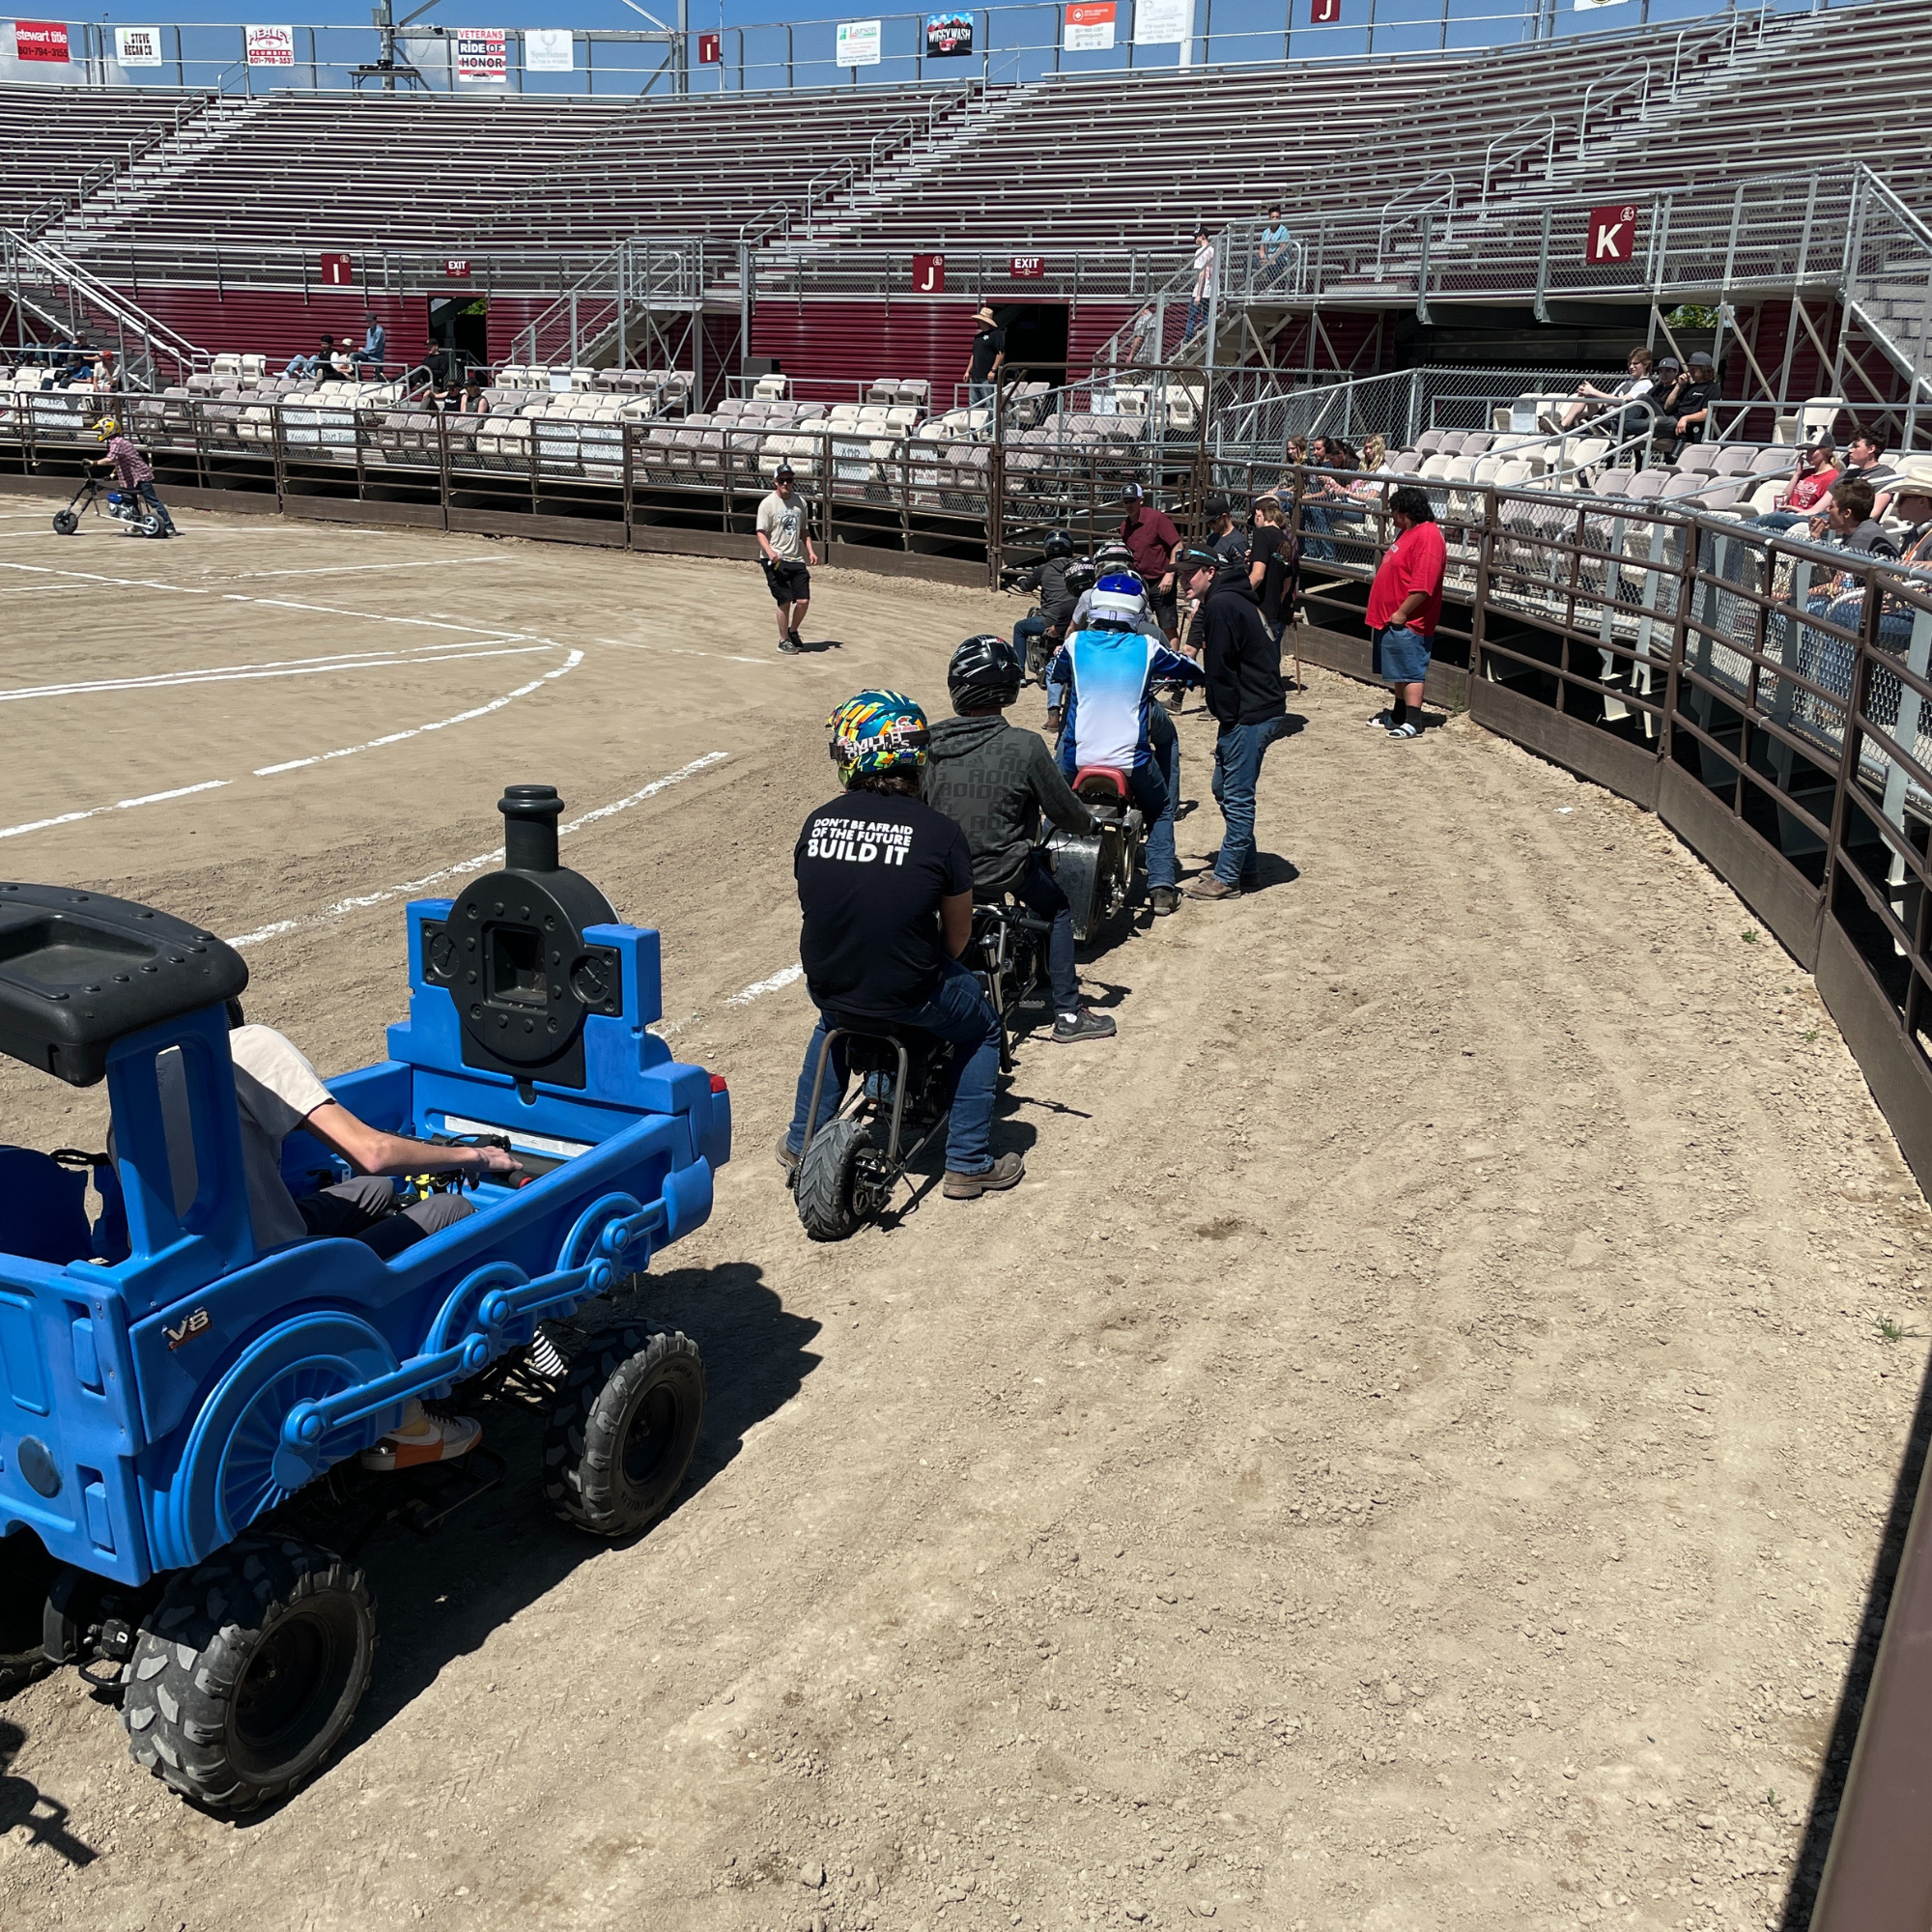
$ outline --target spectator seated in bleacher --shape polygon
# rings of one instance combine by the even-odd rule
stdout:
[[[1898,548],[1873,515],[1874,497],[1872,486],[1861,478],[1841,478],[1833,485],[1825,504],[1823,547],[1882,561],[1897,561]],[[1806,612],[1845,631],[1856,632],[1861,621],[1866,594],[1865,581],[1857,573],[1820,568],[1813,574],[1806,595]],[[1802,625],[1798,664],[1801,673],[1841,696],[1849,696],[1855,649],[1840,637]]]
[[[1829,437],[1823,437],[1798,455],[1791,483],[1777,497],[1772,510],[1747,521],[1747,527],[1769,533],[1780,533],[1807,522],[1813,523],[1814,532],[1822,536],[1825,500],[1840,473],[1834,447]]]
[[[472,367],[466,376],[459,405],[461,413],[486,414],[489,411],[489,404],[485,391],[485,371]]]
[[[1652,412],[1648,403],[1653,389],[1655,356],[1647,347],[1634,348],[1627,361],[1627,379],[1606,390],[1586,380],[1574,392],[1578,399],[1566,407],[1560,418],[1548,412],[1539,417],[1539,425],[1550,434],[1566,432],[1587,418],[1597,425],[1598,432],[1620,442],[1636,434]]]
[[[1716,368],[1708,352],[1696,351],[1690,355],[1688,369],[1665,357],[1653,389],[1659,413],[1652,440],[1659,467],[1675,462],[1688,445],[1706,440],[1711,434],[1711,413],[1719,399]]]
[[[335,347],[334,339],[331,333],[325,333],[321,336],[318,351],[313,355],[305,356],[298,355],[291,358],[284,373],[293,377],[314,379],[332,358]]]
[[[1344,476],[1358,469],[1357,456],[1345,440],[1329,437],[1317,437],[1314,448],[1314,466],[1308,472],[1301,508],[1302,555],[1318,560],[1333,560],[1337,554],[1331,536],[1336,521],[1360,520],[1365,512],[1354,499]]]
[[[358,364],[361,371],[380,380],[385,358],[386,336],[384,327],[372,314],[366,317],[365,336]]]

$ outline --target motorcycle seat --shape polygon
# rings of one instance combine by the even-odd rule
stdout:
[[[1117,799],[1123,802],[1130,796],[1127,775],[1118,768],[1101,766],[1083,766],[1076,773],[1072,788],[1077,796],[1088,801]]]

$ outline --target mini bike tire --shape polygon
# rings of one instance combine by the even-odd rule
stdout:
[[[79,518],[72,510],[63,509],[52,517],[52,526],[56,533],[66,536],[75,533],[78,527]]]
[[[810,1238],[823,1241],[841,1240],[853,1235],[862,1220],[854,1200],[858,1153],[867,1137],[867,1123],[853,1118],[836,1118],[813,1135],[796,1177],[794,1196],[801,1222]]]
[[[179,1793],[217,1812],[244,1812],[281,1796],[317,1771],[347,1731],[374,1672],[375,1606],[362,1571],[329,1551],[285,1536],[245,1535],[172,1579],[160,1601],[144,1618],[123,1678],[122,1719],[133,1757]]]
[[[637,1533],[662,1515],[681,1487],[701,1433],[706,1386],[697,1346],[681,1332],[652,1331],[627,1324],[600,1330],[578,1351],[554,1402],[542,1452],[545,1499],[561,1520],[591,1534],[611,1539]]]

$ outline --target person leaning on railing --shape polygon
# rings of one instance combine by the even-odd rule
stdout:
[[[1819,547],[1875,561],[1897,561],[1899,549],[1872,515],[1874,495],[1870,484],[1861,478],[1842,478],[1833,486],[1825,506],[1827,532]],[[1861,624],[1866,593],[1866,579],[1857,570],[1833,571],[1827,566],[1812,576],[1806,594],[1805,612],[1841,631],[1856,632]],[[1849,696],[1856,647],[1843,638],[1806,625],[1800,627],[1799,670],[1814,682],[1843,696]]]

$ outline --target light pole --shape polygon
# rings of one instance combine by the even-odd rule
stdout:
[[[382,86],[384,91],[395,92],[395,48],[398,32],[440,4],[441,0],[425,0],[400,21],[394,20],[391,0],[381,0],[372,10],[372,21],[380,35],[381,46],[379,65],[382,70]]]

